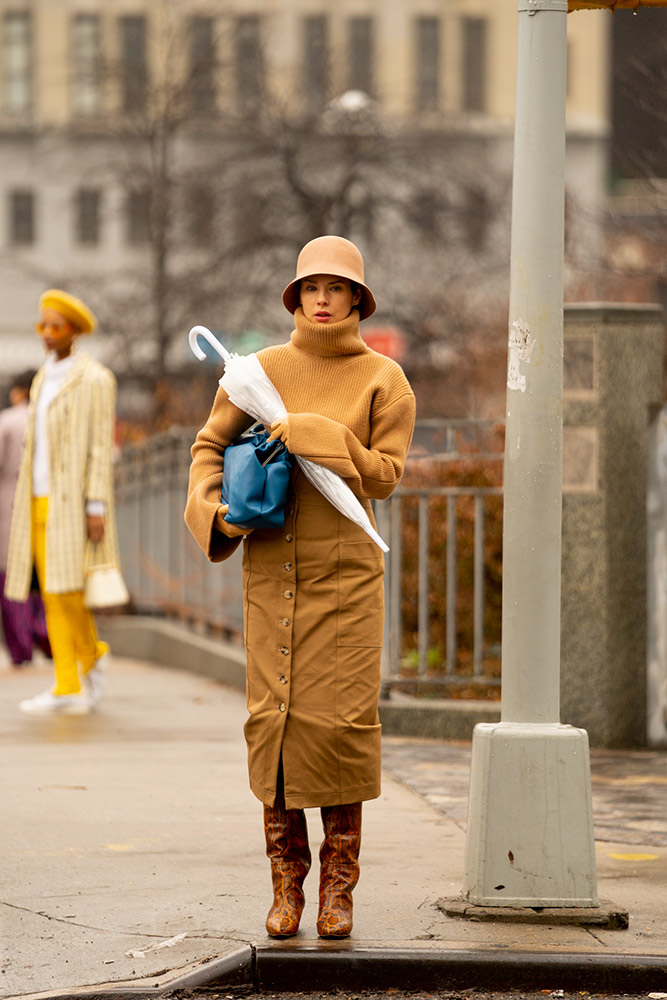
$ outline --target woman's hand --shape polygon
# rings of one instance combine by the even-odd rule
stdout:
[[[87,514],[86,518],[87,536],[93,543],[97,544],[101,542],[104,536],[105,528],[105,520],[104,516]]]
[[[271,425],[271,432],[269,436],[269,440],[280,440],[287,447],[289,428],[289,415],[285,416],[285,417],[275,421]]]
[[[228,537],[235,538],[250,534],[254,529],[232,524],[224,520],[224,518],[229,509],[229,505],[225,504],[220,506],[217,511],[215,521],[215,525],[216,529]]]

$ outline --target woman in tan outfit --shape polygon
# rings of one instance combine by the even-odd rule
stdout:
[[[220,495],[224,449],[253,421],[220,390],[193,447],[186,521],[193,535],[211,561],[225,560],[243,539],[244,635],[247,657],[247,700],[249,716],[245,725],[251,790],[263,802],[266,839],[275,896],[265,924],[270,935],[282,938],[296,934],[304,903],[302,885],[311,863],[304,808],[321,807],[324,833],[320,856],[319,936],[346,937],[352,929],[352,891],[358,879],[362,802],[380,795],[380,729],[378,707],[384,617],[382,552],[361,528],[342,515],[310,484],[295,463],[283,528],[252,531],[227,523]],[[355,245],[340,237],[324,236],[307,243],[298,257],[296,278],[283,291],[283,302],[296,321],[289,343],[259,351],[261,365],[280,394],[289,415],[272,426],[272,437],[281,439],[290,451],[330,468],[345,480],[372,517],[370,500],[388,498],[400,481],[414,425],[414,396],[399,365],[365,346],[358,324],[376,310],[373,295],[364,281],[363,260]]]

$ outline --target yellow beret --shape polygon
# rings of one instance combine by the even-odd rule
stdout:
[[[95,327],[97,322],[96,318],[89,308],[79,299],[61,290],[55,289],[49,289],[42,294],[39,301],[39,307],[42,312],[49,309],[55,310],[72,323],[82,333],[90,333]]]

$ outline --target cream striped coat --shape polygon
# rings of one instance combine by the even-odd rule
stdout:
[[[46,534],[46,591],[51,594],[83,590],[86,570],[95,565],[118,565],[118,556],[113,495],[112,447],[115,409],[116,383],[112,372],[85,353],[80,353],[48,411],[47,426],[49,453],[49,505]],[[35,405],[44,380],[43,367],[35,377],[31,390],[29,415],[12,517],[5,592],[9,599],[23,601],[28,596],[32,575],[31,517],[32,473],[35,426]],[[106,523],[104,541],[93,546],[86,537],[86,500],[102,500],[106,507]]]

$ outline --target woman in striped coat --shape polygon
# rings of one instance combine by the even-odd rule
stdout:
[[[88,355],[72,351],[79,335],[92,332],[97,320],[81,300],[59,290],[49,290],[40,297],[41,320],[36,325],[48,354],[32,385],[27,429],[12,518],[5,593],[11,600],[24,600],[29,591],[34,565],[44,600],[48,633],[54,657],[55,687],[19,704],[26,713],[88,713],[100,696],[108,646],[98,639],[93,616],[84,603],[85,572],[94,565],[118,565],[113,499],[112,454],[116,385],[112,372]]]

